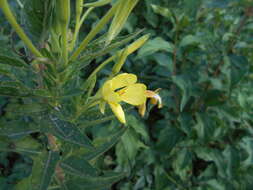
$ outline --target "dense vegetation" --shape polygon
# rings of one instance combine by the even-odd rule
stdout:
[[[42,62],[48,71],[41,82],[49,86],[46,90],[37,89],[38,72],[31,72],[36,61],[31,53],[12,29],[0,10],[0,152],[0,190],[25,190],[34,188],[30,184],[38,183],[40,189],[81,189],[158,190],[178,189],[183,190],[249,190],[253,188],[253,81],[253,0],[140,0],[126,22],[119,37],[115,37],[109,44],[104,35],[97,36],[96,41],[91,41],[76,64],[78,68],[59,68],[63,71],[70,72],[72,76],[67,75],[66,81],[56,98],[51,97],[56,87],[51,76],[53,68]],[[89,99],[95,96],[122,58],[126,61],[120,73],[134,73],[140,82],[146,84],[150,90],[160,89],[158,93],[162,98],[163,107],[160,109],[148,101],[145,117],[139,115],[137,108],[124,105],[127,124],[123,126],[107,108],[105,116],[100,113],[98,106],[78,114],[78,103],[86,106]],[[41,4],[39,0],[10,1],[8,1],[17,16],[19,22],[34,44],[42,50],[43,55],[53,60],[57,52],[48,52],[46,45],[50,26],[42,22],[45,15],[52,19],[50,14],[38,11],[42,6],[53,5],[47,2]],[[117,0],[91,11],[80,30],[80,42]],[[149,40],[136,52],[124,59],[124,50],[119,50],[134,40],[149,33]],[[113,55],[116,65],[108,64],[102,70],[91,77],[92,72],[102,63]],[[110,32],[113,25],[107,24],[100,30],[99,34]],[[70,25],[73,32],[76,23],[75,14],[71,14]],[[66,130],[62,136],[53,125],[65,126]],[[52,133],[56,138],[56,147],[50,141]],[[60,179],[63,170],[66,183],[66,187]],[[50,162],[49,167],[43,170],[46,161]],[[34,90],[28,92],[23,85]],[[71,11],[76,5],[74,0]],[[51,11],[50,6],[44,10]],[[56,169],[56,177],[52,176]]]

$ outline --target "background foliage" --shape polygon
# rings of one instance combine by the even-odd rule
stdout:
[[[122,34],[131,34],[139,29],[145,28],[145,32],[151,34],[151,38],[136,54],[129,57],[122,71],[137,74],[141,81],[149,85],[149,89],[163,88],[160,93],[163,99],[163,108],[159,110],[155,107],[150,106],[144,118],[139,117],[136,111],[131,109],[127,117],[128,128],[118,144],[96,160],[95,165],[97,169],[110,170],[117,172],[125,172],[127,176],[115,184],[111,189],[132,190],[165,190],[174,189],[207,190],[248,190],[253,188],[253,141],[252,136],[253,92],[252,88],[253,70],[253,37],[253,9],[251,0],[211,0],[179,0],[175,1],[165,0],[142,0],[138,5],[129,19]],[[31,175],[32,169],[31,153],[25,151],[25,146],[34,151],[45,145],[43,137],[36,137],[36,133],[26,141],[22,136],[14,136],[15,152],[4,151],[10,147],[0,146],[1,150],[0,159],[0,189],[14,189],[15,183]],[[24,107],[17,99],[0,97],[0,126],[1,133],[8,133],[7,129],[3,130],[4,122],[8,122],[8,126],[18,125],[20,129],[29,125],[33,131],[37,127],[32,125],[27,117],[20,117],[19,110],[23,113],[30,110],[36,110],[41,111],[39,107],[34,108]],[[9,29],[1,15],[1,31],[0,39],[1,53],[11,52],[7,49],[20,49],[22,45]],[[105,123],[92,123],[93,127],[88,129],[89,134],[97,139],[98,145],[103,141],[103,136],[110,135],[112,130],[120,128],[116,120],[109,120]],[[108,6],[93,12],[87,21],[87,25],[91,25],[107,11]],[[93,60],[83,73],[85,75],[102,60]],[[18,69],[12,69],[21,78],[30,77]],[[100,73],[101,77],[106,77],[111,69],[109,66]],[[84,35],[91,28],[82,28]],[[30,145],[33,138],[38,140],[34,141],[31,148]],[[36,25],[34,34],[41,30],[36,30]],[[13,3],[14,8],[18,5]],[[33,39],[38,40],[35,35]]]

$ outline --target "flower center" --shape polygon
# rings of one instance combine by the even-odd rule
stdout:
[[[126,86],[119,88],[113,91],[116,93],[120,96],[124,94],[126,89]]]

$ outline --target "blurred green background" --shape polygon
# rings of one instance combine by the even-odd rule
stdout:
[[[160,95],[163,100],[163,108],[159,109],[149,104],[145,117],[141,118],[135,109],[128,112],[127,119],[129,128],[118,144],[97,161],[97,166],[106,170],[124,171],[128,174],[124,179],[115,184],[111,189],[128,190],[169,190],[173,189],[186,190],[253,190],[253,87],[253,0],[141,0],[129,18],[122,35],[131,34],[139,29],[144,29],[144,33],[152,34],[149,40],[136,54],[129,56],[122,71],[136,74],[141,82],[147,84],[148,88],[153,90],[161,88]],[[30,175],[32,163],[31,158],[20,154],[1,151],[0,145],[0,190],[15,190],[15,184],[20,180]],[[27,49],[22,49],[23,52],[18,51],[22,45],[0,12],[0,52],[5,53],[8,49],[12,49],[14,53],[22,53],[23,59],[29,61],[25,54]],[[13,113],[12,105],[18,103],[18,99],[0,97],[0,126],[6,121],[20,122],[20,126],[29,124],[29,118],[19,117]],[[94,23],[108,10],[109,5],[93,11],[82,30],[83,34],[87,33]],[[118,126],[117,121],[113,120],[90,128],[90,133],[94,136],[108,135],[105,127],[113,128]],[[109,65],[98,77],[105,78],[111,69]],[[19,9],[17,1],[11,1],[13,8]],[[94,65],[100,64],[101,60],[94,60]],[[22,24],[22,12],[19,20]],[[86,69],[93,70],[92,66]],[[102,80],[97,83],[102,84]],[[25,144],[25,140],[21,141]]]

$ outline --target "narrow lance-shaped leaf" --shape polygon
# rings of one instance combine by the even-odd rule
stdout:
[[[0,87],[0,96],[16,97],[27,97],[29,95],[28,92],[26,93],[19,91],[17,88],[8,86],[3,86],[5,87]]]
[[[55,116],[50,116],[50,119],[52,124],[50,129],[53,134],[57,137],[63,140],[89,149],[93,149],[93,145],[92,145],[91,141],[85,134],[78,130],[77,126],[69,122],[61,120]]]
[[[17,67],[23,67],[27,68],[28,66],[25,62],[21,60],[16,58],[3,55],[0,55],[0,64],[4,64]]]
[[[114,17],[109,30],[107,39],[106,44],[108,44],[119,34],[126,22],[131,12],[138,2],[140,0],[121,0],[120,3],[120,5]]]
[[[85,189],[90,190],[99,190],[110,189],[110,186],[114,183],[125,177],[125,173],[111,173],[100,177],[79,178],[74,179],[67,182],[67,187],[70,189],[81,190]]]
[[[102,48],[95,52],[88,53],[80,58],[80,60],[82,63],[88,60],[90,60],[100,56],[105,55],[105,54],[110,52],[110,51],[126,44],[137,37],[143,30],[140,30],[132,34],[124,36],[117,38],[114,39],[112,43],[107,46]],[[99,43],[104,44],[104,41],[97,43],[98,47],[99,45]],[[115,39],[115,43],[114,41]],[[91,45],[93,45],[92,43]]]
[[[82,51],[86,48],[88,44],[101,30],[110,20],[115,13],[118,8],[120,0],[117,3],[113,5],[113,6],[107,13],[97,24],[89,33],[82,42],[78,48],[73,54],[70,59],[72,61],[76,60],[76,59]]]
[[[97,147],[96,147],[94,151],[91,151],[84,155],[84,158],[89,161],[90,161],[96,158],[108,150],[115,144],[116,144],[121,137],[125,132],[127,128],[123,128],[118,131],[118,132],[113,135],[109,141]]]
[[[98,172],[98,171],[89,164],[84,158],[71,156],[72,157],[67,158],[67,159],[60,163],[60,166],[65,172],[75,176],[82,177],[92,176],[96,176]]]
[[[50,152],[45,152],[37,157],[33,157],[33,165],[32,172],[29,177],[22,180],[15,186],[15,190],[47,190],[49,187],[51,183],[54,176],[58,161],[59,161],[60,157],[58,152],[48,151]]]
[[[42,175],[40,184],[39,189],[40,190],[47,190],[51,182],[55,172],[55,169],[60,158],[58,152],[50,151],[48,154],[47,158],[44,164],[43,174]]]
[[[119,52],[119,59],[118,59],[116,64],[114,66],[112,70],[113,74],[117,74],[121,69],[126,60],[127,56],[128,56],[137,50],[148,40],[149,36],[150,35],[145,35],[143,36],[128,46],[122,51]]]

